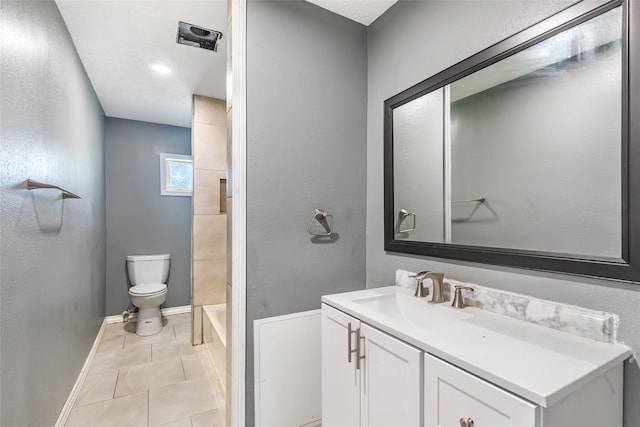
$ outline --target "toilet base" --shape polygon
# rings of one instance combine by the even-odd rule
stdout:
[[[137,316],[136,334],[139,336],[148,336],[156,334],[162,331],[163,325],[162,326],[161,312],[159,306],[155,307],[139,308]]]

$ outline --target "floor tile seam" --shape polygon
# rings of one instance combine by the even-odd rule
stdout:
[[[129,350],[137,348],[135,347],[140,347],[153,344],[153,342],[131,342],[127,343],[126,337],[124,343],[123,348],[123,350]]]
[[[151,363],[153,362],[149,361],[145,361],[143,362],[138,362],[126,364],[121,364],[117,363],[112,366],[108,365],[107,366],[106,368],[101,368],[97,369],[97,372],[111,370],[116,370],[127,369],[138,366]],[[99,375],[101,374],[99,374],[93,373],[92,376]]]
[[[212,408],[214,409],[209,409],[205,411],[194,414],[190,416],[190,417],[193,423],[193,417],[195,417],[200,416],[212,411],[218,411],[219,413],[223,412],[218,410],[221,408]]]
[[[106,332],[104,336],[103,335],[103,340],[106,339],[110,339],[121,338],[125,337],[128,333],[129,332]]]
[[[216,373],[206,375],[207,379],[212,390],[213,395],[220,395],[222,401],[226,401],[226,392],[223,388],[222,381]]]
[[[127,393],[120,396],[114,397],[114,399],[133,395],[142,392],[147,392],[156,391],[159,389],[179,385],[189,380],[184,379],[176,381],[171,381],[165,384],[154,385],[152,386],[147,386],[138,390]]]
[[[187,379],[186,370],[184,362],[184,359],[182,355],[181,354],[180,359],[181,363],[183,372],[183,376],[185,377],[185,381]]]
[[[95,401],[80,405],[78,404],[80,400],[81,399],[77,399],[72,409],[80,408],[88,406],[96,403],[100,403],[105,402],[109,400],[113,400],[115,397],[115,390],[116,390],[119,373],[119,370],[117,370],[116,375],[116,381],[114,384],[112,392],[110,398],[107,398]],[[87,376],[81,387],[81,391],[83,389],[86,383],[87,379],[88,379],[94,376],[107,376],[107,374],[99,374],[97,375]]]
[[[176,341],[175,335],[175,331],[174,329],[173,335],[168,339],[164,339],[147,342],[146,341],[142,342],[138,342],[134,341],[127,344],[126,339],[125,340],[124,344],[123,349],[129,349],[143,346],[148,345],[150,346],[154,344],[170,342]]]
[[[106,404],[108,402],[112,402],[118,399],[122,398],[126,398],[132,395],[125,395],[127,396],[122,396],[115,398],[102,400],[97,402],[93,402],[89,404],[81,406],[82,407],[75,407],[71,410],[74,411],[82,409],[93,406],[102,405]]]
[[[121,340],[120,347],[121,348],[115,348],[112,350],[100,350],[101,347],[105,344],[106,340],[112,338],[104,334],[100,340],[100,345],[98,345],[98,350],[96,350],[96,353],[105,353],[111,351],[116,351],[124,349],[124,342],[125,336],[123,335],[117,335],[117,337]]]
[[[178,386],[178,385],[182,386],[185,385],[190,388],[193,386],[193,382],[203,379],[204,378],[188,378],[186,379],[161,385],[157,385],[153,387],[146,389],[149,393],[153,392],[156,393],[160,390],[169,387]],[[215,395],[215,393],[211,394]]]
[[[226,398],[225,398],[220,390],[216,391],[215,387],[210,384],[212,396],[214,397],[215,403],[216,405],[211,409],[221,409],[226,407]]]
[[[187,416],[184,418],[180,419],[166,423],[160,425],[159,427],[163,427],[168,425],[171,424],[175,423],[179,421],[188,420],[191,427],[193,427],[193,423],[191,417],[192,416]]]
[[[119,368],[117,374],[116,378],[116,382],[114,386],[111,400],[115,399],[116,398],[115,394],[117,389],[118,383],[120,379],[120,370]]]
[[[119,348],[115,348],[106,350],[102,350],[99,348],[97,349],[96,354],[99,354],[111,352],[116,352],[124,349],[124,339],[123,341]]]
[[[135,392],[113,398],[117,398],[124,397],[139,393],[145,391],[149,393],[153,391],[154,392],[155,392],[159,389],[161,389],[167,387],[178,385],[180,385],[186,382],[191,381],[185,377],[186,378],[176,381],[172,381],[165,384],[162,384],[149,387],[139,390]],[[183,369],[183,377],[184,375],[184,367]]]
[[[121,352],[125,349],[123,348],[119,348],[121,349],[113,349],[109,350],[101,351],[96,352],[96,354],[105,355],[103,354],[116,353]]]

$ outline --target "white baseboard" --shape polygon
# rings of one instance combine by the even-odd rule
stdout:
[[[168,315],[172,315],[186,313],[190,313],[192,310],[190,305],[187,305],[183,306],[165,308],[161,309],[162,314],[166,316]]]
[[[100,328],[81,371],[73,387],[70,392],[68,397],[62,409],[55,425],[55,427],[64,427],[77,398],[81,388],[85,380],[92,362],[105,330],[107,323],[105,318]]]
[[[185,313],[189,313],[192,311],[190,305],[183,306],[165,308],[161,309],[162,314],[166,316],[169,315],[180,314]],[[122,323],[123,319],[122,315],[113,315],[105,317],[105,321],[109,324],[116,323]],[[134,319],[136,317],[136,313],[131,313],[130,319]]]

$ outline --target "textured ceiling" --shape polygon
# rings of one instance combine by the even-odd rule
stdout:
[[[226,54],[227,0],[202,0],[198,1],[180,0],[55,0],[58,6],[97,95],[107,116],[187,127],[191,127],[192,93],[222,99],[226,97]],[[178,20],[223,32],[223,38],[219,43],[217,52],[176,44]],[[150,68],[155,62],[169,66],[173,72],[167,74],[158,74]]]

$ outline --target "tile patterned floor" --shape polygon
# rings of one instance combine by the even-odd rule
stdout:
[[[223,427],[225,422],[225,404],[223,394],[204,346],[192,346],[189,341],[190,325],[190,313],[167,316],[167,322],[161,333],[148,337],[138,337],[135,333],[135,324],[109,324],[102,338],[91,366],[65,427],[153,427],[157,426],[174,427]]]

